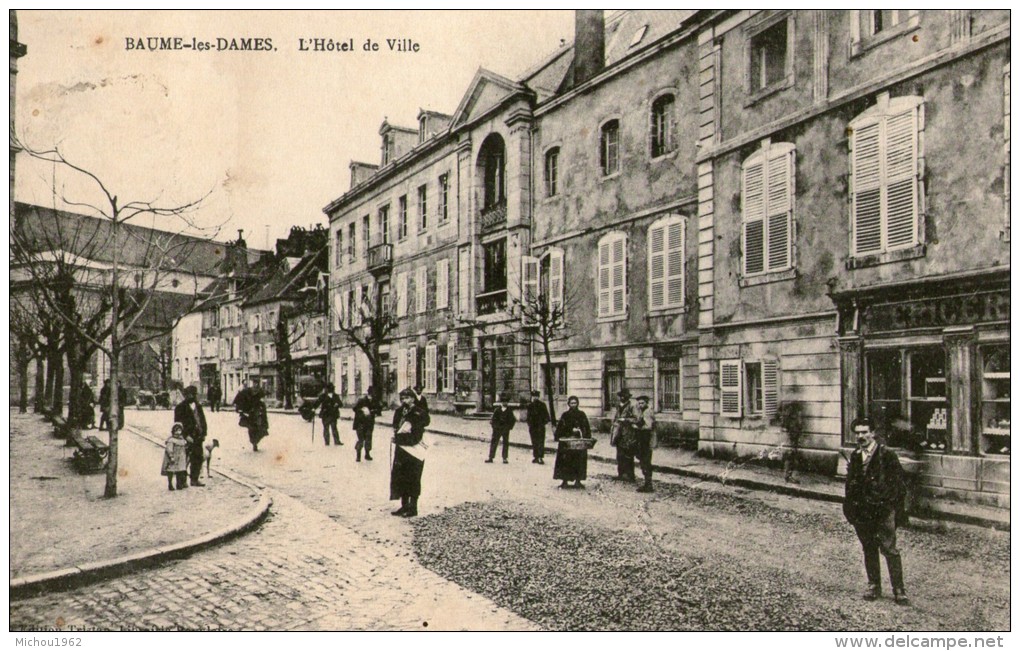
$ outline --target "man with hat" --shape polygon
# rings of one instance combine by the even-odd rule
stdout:
[[[510,432],[516,423],[516,417],[511,408],[507,406],[508,398],[505,394],[499,394],[490,422],[492,430],[492,437],[490,442],[489,453],[485,463],[493,463],[500,441],[502,441],[502,460],[504,464],[508,464],[508,445]]]
[[[424,462],[424,448],[423,439],[425,427],[425,415],[418,404],[415,392],[410,389],[404,389],[399,393],[400,405],[394,412],[392,424],[394,433],[392,441],[396,446],[391,470],[390,489],[390,500],[401,500],[401,507],[391,513],[395,516],[412,517],[417,515],[418,501],[421,491],[421,480]]]
[[[546,426],[550,420],[549,410],[541,399],[539,391],[531,391],[532,399],[528,406],[526,418],[533,449],[533,463],[544,464],[544,458],[546,431]]]
[[[175,407],[174,416],[175,423],[180,423],[183,427],[183,436],[188,443],[187,449],[191,486],[205,486],[200,480],[204,456],[203,446],[207,431],[207,424],[203,409],[197,400],[198,391],[196,386],[190,385],[183,390],[184,399]]]
[[[635,481],[634,454],[635,456],[637,442],[634,430],[634,424],[636,419],[634,405],[630,402],[631,393],[625,388],[618,392],[619,404],[614,415],[610,443],[617,448],[617,480],[624,480]]]
[[[634,428],[636,440],[636,447],[635,451],[640,465],[644,480],[643,485],[638,488],[638,492],[647,493],[653,492],[652,481],[652,451],[657,445],[654,429],[655,421],[648,396],[643,395],[636,398],[637,405],[635,411],[635,419]]]

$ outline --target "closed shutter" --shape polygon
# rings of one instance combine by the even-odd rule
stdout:
[[[403,272],[397,275],[397,298],[396,296],[397,306],[396,312],[398,318],[407,316],[408,277],[406,272]]]
[[[626,236],[622,236],[613,242],[612,253],[612,310],[613,314],[623,314],[625,310],[626,294]]]
[[[459,307],[460,313],[465,315],[470,313],[471,269],[470,264],[470,249],[466,248],[460,250],[458,261],[458,277]]]
[[[334,293],[333,307],[334,315],[337,320],[338,328],[343,326],[343,303],[340,292]]]
[[[536,301],[539,291],[539,279],[538,275],[539,263],[537,258],[530,256],[522,256],[521,261],[522,295],[521,300],[522,304],[525,308],[524,313],[526,314],[530,313],[533,318],[535,315]]]
[[[363,390],[367,390],[368,387],[372,385],[372,374],[371,365],[367,356],[362,353],[359,356],[361,361],[362,383]]]
[[[757,161],[745,163],[743,174],[742,203],[744,268],[745,276],[764,272],[764,231],[765,197],[764,164],[762,159],[756,155]]]
[[[917,120],[917,110],[911,110],[891,116],[886,122],[885,145],[885,172],[887,188],[886,197],[887,233],[887,247],[892,250],[912,246],[915,242],[915,220],[917,199],[916,166]]]
[[[681,216],[666,227],[667,238],[666,269],[666,306],[671,307],[681,307],[684,303],[684,261],[685,253],[684,234],[685,228]]]
[[[354,307],[352,317],[352,323],[356,326],[360,326],[362,322],[362,300],[363,298],[361,286],[356,286],[354,293]]]
[[[437,389],[437,347],[435,343],[429,343],[426,348],[425,365],[425,392],[430,393],[436,393]]]
[[[416,286],[415,292],[417,305],[416,312],[420,314],[426,312],[427,302],[427,267],[423,266],[417,269]]]
[[[453,394],[455,390],[455,355],[457,339],[456,333],[452,333],[447,345],[447,365],[446,392]]]
[[[767,239],[768,271],[779,271],[790,266],[791,250],[791,227],[794,190],[793,186],[794,178],[793,168],[795,152],[786,145],[775,145],[770,148],[767,169]]]
[[[879,150],[880,138],[880,124],[876,122],[855,128],[851,139],[852,191],[851,206],[853,221],[854,251],[855,255],[862,255],[882,251],[881,183]]]
[[[404,350],[397,350],[396,354],[397,362],[397,382],[401,385],[396,388],[399,391],[409,387],[407,383],[407,358]]]
[[[720,415],[725,417],[740,418],[742,411],[742,377],[740,360],[725,360],[720,362]]]
[[[779,391],[778,380],[778,364],[776,360],[763,360],[762,365],[763,405],[763,410],[766,417],[771,418],[775,416],[777,411]]]
[[[549,282],[550,306],[552,310],[563,309],[564,283],[563,252],[557,249],[552,249],[549,253],[550,258],[549,263]]]
[[[436,281],[436,309],[446,309],[449,305],[449,259],[444,259],[437,262]]]
[[[410,346],[407,350],[407,360],[406,364],[407,380],[407,387],[414,387],[417,383],[417,350],[416,346]]]
[[[348,386],[347,384],[348,393],[353,394],[356,390],[357,360],[353,354],[352,356],[347,359]]]
[[[598,316],[601,317],[610,315],[611,291],[611,267],[610,263],[611,255],[611,251],[610,242],[604,241],[599,243],[598,301]]]
[[[666,224],[649,228],[649,309],[653,310],[665,308],[666,300],[665,294],[666,284]]]

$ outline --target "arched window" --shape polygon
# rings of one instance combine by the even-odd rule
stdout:
[[[553,147],[546,152],[544,169],[545,179],[546,196],[551,197],[556,196],[558,192],[558,160],[560,149],[559,147]]]
[[[666,94],[655,99],[652,105],[650,130],[651,148],[651,156],[654,158],[662,156],[674,150],[673,118],[675,101],[673,94]]]
[[[611,175],[619,171],[619,120],[613,119],[603,124],[600,130],[600,164],[602,175],[607,176]]]
[[[505,201],[505,148],[503,140],[498,134],[490,134],[483,143],[480,154],[480,162],[483,169],[484,194],[483,201],[483,210]]]

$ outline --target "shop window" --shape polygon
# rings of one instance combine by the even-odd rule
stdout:
[[[619,391],[625,388],[625,367],[624,360],[606,360],[604,364],[603,375],[603,401],[604,409],[608,411],[613,409],[620,403],[617,395]]]
[[[868,414],[878,431],[884,434],[889,446],[943,452],[949,451],[949,406],[946,385],[946,362],[944,349],[940,345],[906,350],[898,349],[867,352],[866,359]]]
[[[1010,451],[1010,352],[1008,343],[1003,345],[987,346],[980,349],[981,367],[981,453],[1008,455]]]
[[[683,411],[682,396],[682,366],[680,357],[657,359],[656,405],[659,411],[668,412],[679,412]]]

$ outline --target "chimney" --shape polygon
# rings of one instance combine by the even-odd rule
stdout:
[[[605,23],[603,10],[576,10],[575,15],[574,65],[573,80],[575,87],[590,79],[600,73],[604,69],[605,47]]]

